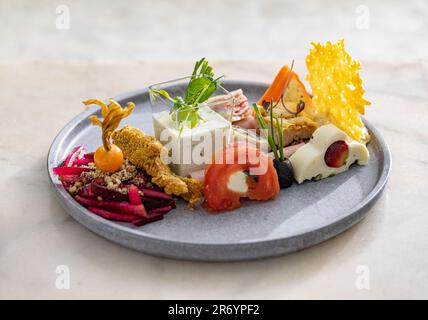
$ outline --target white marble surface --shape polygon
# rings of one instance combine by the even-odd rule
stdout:
[[[304,1],[282,0],[123,0],[40,0],[36,1],[22,0],[1,0],[0,5],[0,34],[1,44],[0,59],[15,60],[114,60],[176,60],[187,59],[194,60],[202,56],[212,59],[281,59],[288,57],[304,59],[310,41],[337,40],[344,37],[354,55],[362,59],[411,59],[428,57],[428,2],[424,0],[391,0],[387,1],[371,0],[308,0]],[[65,5],[69,13],[69,29],[58,28],[56,22],[61,13],[61,5]]]
[[[384,63],[373,61],[363,61],[363,72],[368,98],[374,103],[366,115],[383,133],[392,150],[393,164],[392,175],[385,192],[365,220],[347,232],[318,246],[287,256],[260,261],[233,263],[198,263],[170,260],[148,256],[116,245],[92,233],[71,219],[60,206],[50,188],[45,168],[46,156],[50,144],[55,135],[71,118],[82,110],[81,100],[91,97],[104,98],[145,86],[152,82],[176,77],[187,72],[193,63],[117,63],[113,64],[89,63],[0,63],[0,112],[2,119],[0,130],[0,211],[0,298],[128,298],[132,299],[167,298],[274,298],[428,298],[428,214],[425,200],[428,193],[428,60],[417,60],[406,63]],[[281,63],[275,62],[265,63],[224,61],[215,63],[217,69],[236,79],[271,80]],[[66,264],[70,269],[71,286],[69,290],[57,290],[55,267]],[[358,289],[356,285],[358,266],[367,266],[370,273],[370,289]]]

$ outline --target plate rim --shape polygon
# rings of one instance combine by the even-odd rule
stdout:
[[[104,219],[96,215],[92,214],[89,210],[77,203],[65,189],[58,182],[57,177],[53,175],[52,169],[55,164],[53,160],[56,150],[61,146],[61,142],[68,133],[70,129],[74,127],[75,123],[96,112],[99,110],[88,109],[81,112],[71,119],[57,134],[54,138],[49,148],[47,156],[47,169],[50,182],[63,207],[67,213],[87,228],[104,238],[117,242],[113,240],[105,235],[100,233],[87,223],[75,216],[77,211],[80,214],[84,214],[86,218],[102,225],[106,229],[115,229],[129,236],[140,238],[140,240],[153,241],[168,246],[172,245],[197,247],[202,249],[207,248],[243,247],[255,245],[271,245],[295,238],[303,237],[308,234],[313,233],[319,233],[324,230],[336,225],[344,222],[352,216],[367,211],[376,201],[385,187],[390,175],[392,167],[392,159],[390,150],[382,134],[367,120],[363,116],[363,121],[369,131],[375,135],[381,149],[382,158],[380,174],[375,185],[367,196],[351,209],[344,209],[343,215],[338,219],[324,223],[315,229],[308,230],[304,230],[294,235],[285,237],[277,236],[267,239],[262,239],[258,238],[229,243],[192,242],[192,241],[175,240],[167,239],[161,236],[148,233],[141,229],[134,229],[109,220]],[[251,86],[261,86],[268,87],[268,83],[244,80],[224,80],[223,84],[227,86],[240,86],[244,85]],[[146,94],[148,95],[148,88],[144,88],[117,95],[115,98],[118,102]],[[317,241],[310,245],[304,245],[303,248],[317,244],[345,231],[364,217],[365,214],[359,218],[342,230]],[[150,252],[150,254],[171,257],[175,258],[180,255],[165,254],[165,252]],[[226,258],[214,259],[219,261],[234,260],[240,260],[255,259],[250,257],[241,259]],[[199,259],[191,256],[190,260],[197,260]],[[212,260],[204,257],[200,260]],[[122,245],[130,247],[120,242],[119,242]],[[179,257],[182,259],[187,257]],[[146,252],[146,250],[139,250]]]

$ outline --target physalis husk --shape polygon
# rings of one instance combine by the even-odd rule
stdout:
[[[314,109],[313,113],[319,117],[327,120],[346,132],[349,136],[358,141],[363,140],[367,140],[366,130],[359,116],[365,114],[365,105],[370,105],[371,103],[363,98],[364,91],[359,73],[360,63],[352,58],[345,50],[344,45],[344,40],[341,40],[334,44],[328,42],[324,45],[317,43],[311,43],[313,47],[306,58],[306,63],[308,71],[307,79],[312,89]]]
[[[93,115],[88,118],[92,123],[94,125],[100,126],[102,129],[102,139],[105,150],[109,151],[111,146],[110,137],[113,132],[119,125],[122,119],[130,115],[134,108],[135,108],[135,104],[132,102],[128,102],[127,108],[122,108],[119,103],[112,99],[109,100],[109,104],[107,106],[102,100],[96,99],[91,99],[82,102],[87,106],[93,104],[97,105],[101,107],[101,115],[103,118],[102,120],[98,119],[97,116]]]

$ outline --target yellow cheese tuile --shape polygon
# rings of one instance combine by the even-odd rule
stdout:
[[[311,87],[313,96],[313,106],[314,110],[307,110],[316,115],[318,119],[323,119],[327,122],[332,123],[344,131],[351,137],[357,141],[368,140],[367,132],[361,120],[361,115],[365,114],[365,106],[372,104],[363,98],[364,91],[361,78],[359,74],[360,66],[359,61],[353,60],[351,56],[345,51],[343,39],[335,43],[328,42],[324,45],[317,43],[311,43],[313,47],[306,58],[306,64],[308,71],[307,79]]]

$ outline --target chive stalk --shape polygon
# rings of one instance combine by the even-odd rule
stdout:
[[[253,108],[255,112],[259,123],[263,130],[268,130],[268,127],[265,121],[261,115],[260,111],[256,103],[253,103]],[[274,156],[275,160],[279,161],[278,152],[275,142],[273,139],[272,134],[271,135],[268,131],[268,142],[270,146],[273,151]]]
[[[278,135],[278,142],[279,146],[280,160],[283,161],[285,160],[284,156],[283,147],[283,137],[282,122],[283,118],[281,118],[281,125],[278,117],[275,118],[276,122],[277,129]]]

